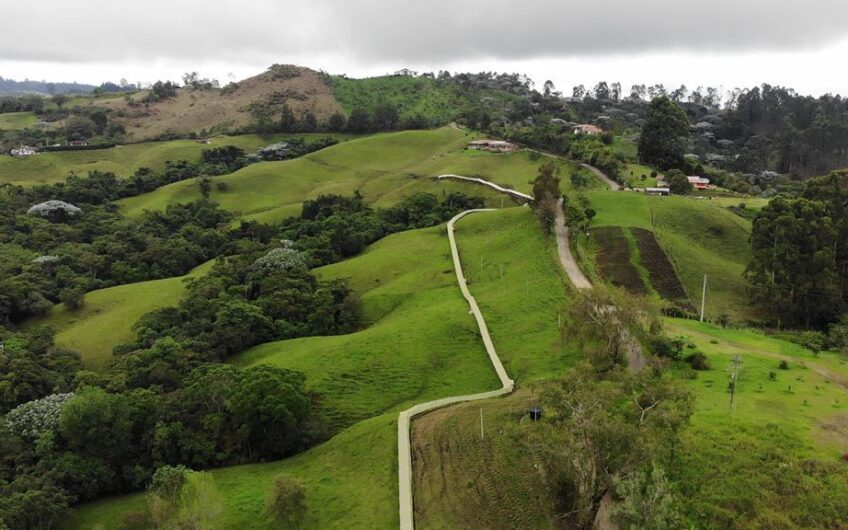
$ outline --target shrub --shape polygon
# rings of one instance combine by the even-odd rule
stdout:
[[[650,345],[650,349],[653,354],[659,357],[663,357],[675,360],[680,360],[685,343],[685,342],[679,338],[675,339],[671,339],[667,337],[658,337],[651,341]]]
[[[67,289],[60,290],[60,299],[70,311],[74,311],[83,306],[85,294],[83,290],[76,288],[71,288]]]
[[[709,370],[711,367],[708,359],[705,354],[699,351],[696,351],[686,357],[685,361],[690,364],[693,369],[701,371],[702,370]]]
[[[306,513],[305,494],[302,485],[295,479],[283,473],[275,476],[266,496],[265,505],[265,513],[273,521],[285,527],[298,527],[302,522]]]
[[[787,370],[789,369],[789,365],[787,361],[785,360],[781,360],[779,364],[779,369],[783,370]]]

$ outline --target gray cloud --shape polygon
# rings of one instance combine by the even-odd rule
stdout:
[[[225,62],[326,54],[361,62],[438,64],[458,60],[493,59],[517,60],[544,57],[566,57],[639,54],[646,52],[676,50],[700,52],[787,51],[815,49],[848,37],[848,4],[843,0],[714,0],[708,3],[679,0],[644,0],[637,2],[614,0],[542,0],[523,2],[500,0],[434,0],[412,2],[367,0],[320,0],[304,1],[242,0],[235,2],[152,0],[132,3],[96,0],[61,1],[46,0],[3,6],[0,59],[16,61],[95,62],[214,59]]]

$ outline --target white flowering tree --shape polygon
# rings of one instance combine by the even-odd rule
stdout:
[[[291,242],[283,241],[283,247],[273,249],[266,254],[255,261],[252,268],[255,273],[261,276],[266,276],[275,272],[306,268],[306,260],[303,253],[291,247]]]
[[[30,215],[38,215],[42,217],[50,217],[55,215],[73,217],[82,214],[82,210],[75,205],[59,200],[50,200],[34,205],[28,209],[27,213]]]
[[[53,394],[40,399],[24,403],[9,412],[6,417],[6,422],[10,431],[22,437],[35,440],[47,431],[51,431],[57,428],[63,405],[76,396],[73,392],[63,394]]]

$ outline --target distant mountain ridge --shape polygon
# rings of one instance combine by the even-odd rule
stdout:
[[[82,84],[74,82],[61,82],[39,81],[26,79],[22,81],[18,81],[11,79],[7,79],[0,76],[0,95],[5,95],[38,94],[49,95],[61,93],[65,94],[82,93],[90,93],[95,87],[94,85]]]

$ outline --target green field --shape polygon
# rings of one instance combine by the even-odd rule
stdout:
[[[62,304],[55,305],[46,317],[29,321],[28,326],[49,325],[56,332],[55,341],[59,345],[79,352],[87,368],[94,370],[105,370],[112,359],[112,351],[115,346],[132,341],[135,336],[131,328],[141,316],[158,308],[177,305],[184,295],[186,279],[204,274],[210,270],[215,261],[210,261],[196,268],[185,276],[135,283],[93,291],[86,294],[84,306],[75,311],[70,311]]]
[[[431,178],[444,173],[476,175],[525,191],[531,190],[530,184],[543,160],[533,160],[528,152],[519,152],[507,155],[466,151],[465,146],[474,137],[450,127],[440,129],[383,134],[354,140],[290,161],[260,163],[215,179],[227,183],[227,191],[212,190],[211,199],[244,218],[267,222],[278,221],[299,212],[302,201],[331,193],[349,195],[358,189],[368,202],[381,206],[390,206],[417,192],[426,191],[438,194],[460,191],[489,198],[492,204],[500,205],[502,197],[483,188],[455,182],[438,182]],[[196,179],[169,185],[147,194],[119,201],[124,212],[132,217],[146,210],[159,210],[170,204],[189,201],[201,197]],[[563,169],[563,190],[569,190],[570,182],[567,176],[573,167],[565,162],[559,162]]]
[[[52,152],[40,153],[27,158],[16,158],[9,156],[0,156],[0,183],[5,182],[28,186],[62,181],[72,172],[82,175],[95,170],[112,172],[123,178],[130,177],[139,167],[147,167],[154,170],[163,169],[167,161],[187,160],[191,162],[200,162],[202,150],[234,144],[249,153],[272,143],[293,137],[316,138],[329,135],[321,133],[261,136],[257,135],[223,136],[212,138],[209,145],[190,140],[178,140],[158,142],[147,142],[122,145],[106,149]],[[332,134],[340,139],[345,139],[349,136]],[[0,113],[0,117],[8,115]]]
[[[638,227],[653,230],[660,244],[671,260],[694,306],[700,308],[701,290],[704,273],[708,275],[706,314],[712,320],[725,313],[735,319],[756,318],[747,301],[746,282],[742,275],[750,257],[750,222],[709,201],[676,196],[659,197],[629,192],[593,192],[587,194],[598,215],[592,223],[592,227],[607,226]],[[580,236],[581,245],[585,245],[585,236]]]
[[[4,113],[0,114],[0,130],[18,130],[33,126],[36,123],[37,119],[36,115],[32,112],[15,112],[11,113]]]
[[[796,345],[749,330],[731,330],[697,322],[673,319],[667,321],[667,332],[684,337],[708,356],[712,369],[686,381],[696,398],[691,426],[684,432],[678,465],[674,472],[686,513],[699,519],[704,528],[838,528],[837,522],[844,522],[848,508],[848,471],[840,460],[848,445],[848,397],[845,384],[848,379],[848,365],[843,357],[826,353],[816,356]],[[736,354],[741,361],[734,404],[731,413],[728,386]],[[788,360],[788,371],[777,368],[782,359]]]
[[[339,424],[374,415],[308,452],[281,462],[234,467],[214,471],[215,480],[227,499],[221,528],[267,528],[260,515],[263,494],[275,473],[283,469],[304,481],[309,509],[305,528],[393,528],[397,526],[396,412],[412,404],[437,397],[494,388],[497,382],[464,301],[457,288],[443,226],[392,235],[351,260],[317,269],[322,278],[349,277],[354,288],[361,292],[369,327],[361,332],[339,337],[320,337],[277,342],[256,347],[235,360],[241,366],[263,362],[306,371],[310,388],[321,395],[324,408],[338,410],[330,419]],[[489,324],[495,343],[510,373],[523,382],[560,373],[578,357],[575,350],[560,344],[557,312],[563,302],[566,287],[555,260],[553,244],[539,233],[535,219],[526,208],[514,208],[495,213],[474,214],[457,224],[457,236],[467,276]],[[122,512],[143,506],[143,495],[131,495],[84,505],[77,509],[66,528],[117,527]]]
[[[656,178],[651,177],[652,168],[643,165],[629,163],[625,165],[624,176],[627,183],[633,188],[648,187],[655,187],[657,182]],[[640,177],[646,176],[645,181]]]

